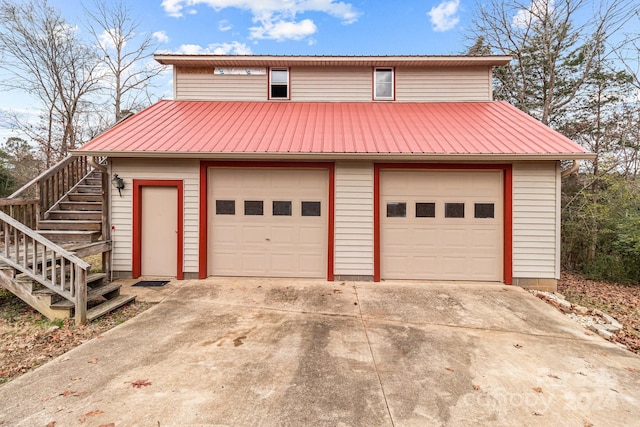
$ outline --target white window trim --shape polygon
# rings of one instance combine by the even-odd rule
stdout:
[[[290,78],[290,68],[286,67],[270,67],[269,70],[269,76],[268,99],[279,100],[286,100],[290,99],[291,95]],[[287,79],[286,83],[287,89],[287,97],[272,97],[272,71],[286,71],[287,75]]]
[[[373,80],[373,84],[374,100],[395,100],[395,69],[392,67],[375,67],[373,73],[374,73]],[[383,96],[378,96],[377,91],[377,82],[376,78],[378,70],[384,70],[391,71],[391,94],[389,97]]]

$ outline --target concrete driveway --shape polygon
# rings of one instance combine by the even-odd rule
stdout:
[[[145,298],[165,299],[150,310],[34,371],[0,387],[0,425],[43,426],[56,420],[55,427],[80,425],[151,426],[220,425],[251,426],[429,426],[508,425],[627,426],[640,424],[640,357],[588,333],[545,303],[516,287],[480,284],[366,283],[217,278],[204,281],[173,282],[163,289],[144,289]]]

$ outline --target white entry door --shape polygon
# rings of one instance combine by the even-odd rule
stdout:
[[[141,220],[141,274],[148,276],[157,276],[176,277],[177,273],[178,205],[178,191],[176,187],[146,186],[141,188],[142,215]]]

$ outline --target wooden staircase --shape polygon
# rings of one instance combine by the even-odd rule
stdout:
[[[84,157],[69,157],[36,178],[8,198],[0,201],[0,284],[50,319],[60,319],[75,317],[77,323],[85,323],[105,314],[135,299],[135,295],[120,295],[120,284],[108,283],[111,245],[109,234],[108,218],[104,213],[108,199],[108,180],[100,170],[91,168]],[[81,258],[102,254],[102,272],[90,273],[91,266]],[[35,197],[19,197],[34,187]]]

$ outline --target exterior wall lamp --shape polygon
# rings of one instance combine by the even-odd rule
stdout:
[[[122,195],[121,190],[125,188],[124,180],[117,175],[119,174],[114,174],[112,179],[111,181],[114,188],[118,190],[120,197],[122,197]]]

